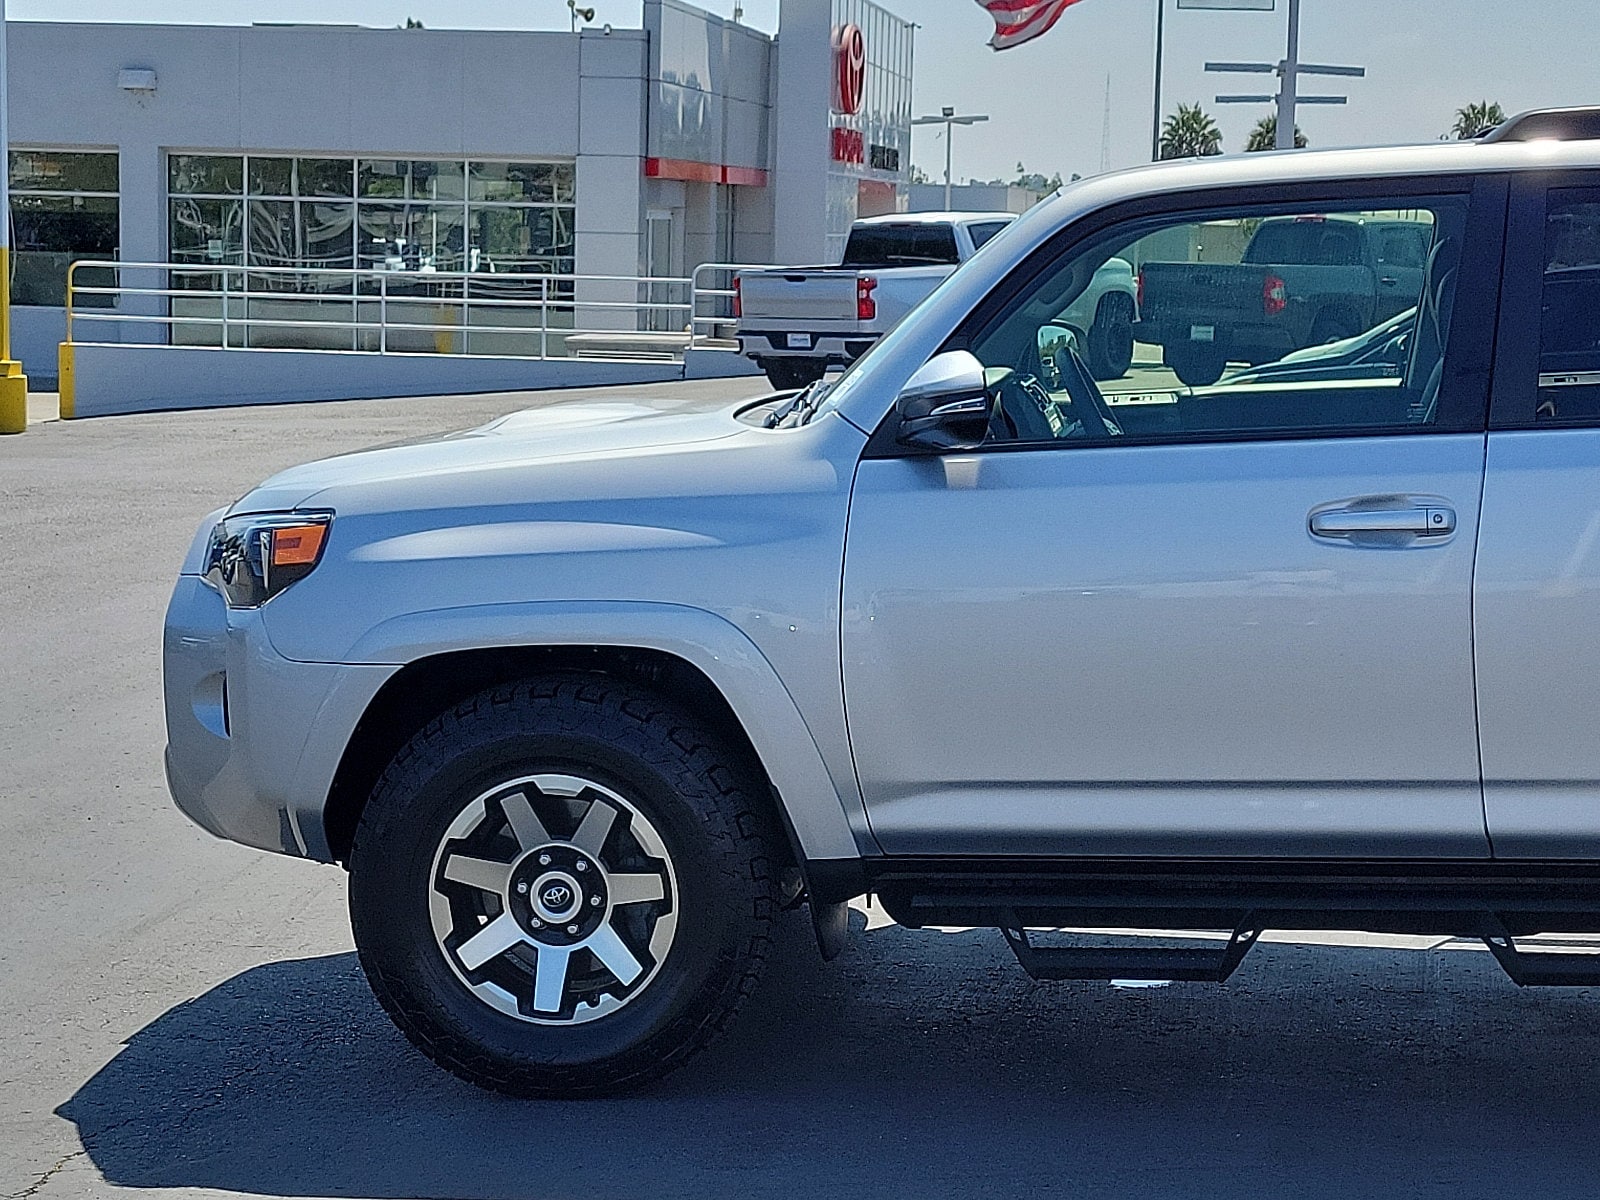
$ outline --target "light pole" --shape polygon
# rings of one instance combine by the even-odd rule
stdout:
[[[0,433],[22,433],[27,427],[27,381],[20,364],[11,359],[10,260],[9,150],[4,0],[0,0]]]
[[[932,115],[916,117],[911,124],[918,126],[943,124],[946,128],[946,153],[944,207],[947,212],[952,208],[952,140],[951,133],[955,125],[972,125],[988,121],[988,115],[958,115],[952,106],[944,106],[939,115]]]
[[[1297,104],[1340,105],[1347,103],[1347,97],[1328,95],[1299,95],[1298,82],[1301,75],[1364,77],[1365,67],[1300,63],[1299,57],[1299,28],[1301,0],[1288,0],[1288,25],[1286,55],[1279,63],[1206,62],[1203,69],[1208,72],[1258,74],[1276,74],[1280,81],[1278,94],[1239,94],[1217,95],[1216,102],[1220,104],[1245,103],[1274,103],[1276,107],[1275,149],[1293,149]]]

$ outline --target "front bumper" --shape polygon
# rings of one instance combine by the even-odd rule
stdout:
[[[359,718],[397,666],[308,663],[286,659],[273,648],[256,610],[229,610],[221,596],[196,575],[181,575],[168,608],[164,638],[164,687],[168,742],[165,758],[169,790],[181,811],[214,835],[259,848],[326,861],[333,859],[324,831],[323,810],[339,762]]]

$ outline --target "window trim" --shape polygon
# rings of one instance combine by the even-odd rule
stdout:
[[[1513,188],[1508,213],[1503,297],[1495,341],[1496,348],[1489,422],[1490,431],[1535,429],[1544,432],[1597,428],[1600,416],[1540,421],[1536,414],[1541,352],[1545,238],[1551,193],[1558,191],[1589,191],[1595,202],[1600,202],[1600,170],[1571,170],[1528,174],[1518,178]]]
[[[1396,199],[1467,198],[1468,207],[1441,393],[1452,401],[1440,404],[1440,420],[1432,425],[1368,426],[1286,430],[1234,430],[1120,437],[1112,441],[1040,441],[994,443],[956,452],[901,445],[895,438],[899,420],[893,402],[870,437],[863,458],[900,458],[1018,452],[1111,450],[1134,447],[1480,433],[1487,428],[1506,231],[1510,172],[1464,175],[1421,175],[1389,179],[1360,178],[1193,190],[1145,196],[1094,212],[1056,231],[977,303],[935,353],[970,348],[971,340],[1061,258],[1120,226],[1157,219],[1203,219],[1206,209],[1244,209],[1326,204],[1348,207],[1394,208]]]

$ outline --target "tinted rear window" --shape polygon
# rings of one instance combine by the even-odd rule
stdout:
[[[970,236],[975,248],[980,248],[1007,226],[1008,222],[985,222],[972,224],[968,228]]]
[[[884,267],[937,264],[956,264],[959,260],[953,225],[907,224],[866,226],[853,229],[847,241],[843,265],[859,267]]]
[[[1243,262],[1261,264],[1314,265],[1358,265],[1360,261],[1360,232],[1358,227],[1346,223],[1317,220],[1296,220],[1263,224],[1253,237],[1243,257]]]

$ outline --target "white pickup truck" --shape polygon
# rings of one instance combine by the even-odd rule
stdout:
[[[741,272],[735,282],[740,351],[760,365],[778,390],[798,388],[822,377],[830,366],[852,363],[992,237],[1015,218],[1009,213],[937,213],[883,215],[858,221],[852,227],[841,266],[787,267]],[[1106,265],[1063,321],[1073,325],[1083,341],[1086,361],[1097,378],[1119,378],[1131,364],[1136,285],[1128,263],[1118,260]]]

